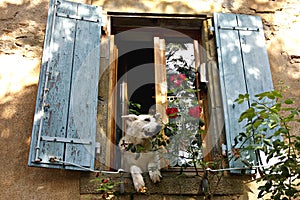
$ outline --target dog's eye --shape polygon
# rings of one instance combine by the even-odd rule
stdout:
[[[150,122],[150,118],[145,118],[144,121]]]

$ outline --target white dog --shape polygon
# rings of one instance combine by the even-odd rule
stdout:
[[[151,179],[154,183],[159,182],[161,177],[159,161],[158,157],[157,152],[153,151],[152,146],[152,138],[156,135],[161,131],[162,127],[161,123],[159,122],[160,114],[153,115],[140,115],[128,114],[130,115],[122,116],[127,122],[127,127],[125,135],[120,141],[119,146],[121,149],[123,160],[122,166],[126,171],[131,173],[132,178],[135,189],[139,192],[146,192],[147,189],[144,182],[142,175],[143,172],[148,172]]]

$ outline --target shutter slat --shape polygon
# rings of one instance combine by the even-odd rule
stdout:
[[[94,23],[86,21],[78,21],[76,29],[76,40],[74,49],[74,60],[70,101],[70,106],[67,138],[77,138],[85,140],[89,139],[94,141],[96,133],[97,102],[98,96],[98,83],[100,55],[100,38],[99,31],[101,27],[99,23]],[[82,165],[86,165],[87,163],[94,166],[95,142],[90,145],[70,144],[69,142],[66,146],[66,161],[76,163]],[[96,7],[88,7],[84,5],[79,5],[78,10],[78,16],[86,16],[87,14],[95,18],[99,15],[99,9]]]
[[[70,83],[71,71],[71,67],[64,67],[67,66],[72,66],[72,62],[73,48],[75,33],[75,24],[72,20],[55,17],[53,32],[51,34],[52,39],[49,48],[49,55],[50,59],[48,68],[49,72],[47,89],[50,89],[44,94],[45,101],[49,106],[48,111],[43,119],[43,124],[41,136],[58,137],[65,137],[66,135],[67,124]],[[55,142],[41,141],[41,148],[39,156],[43,162],[49,161],[49,157],[55,156],[61,158],[64,156],[64,144]],[[72,10],[72,7],[68,8]]]
[[[234,101],[238,96],[240,94],[244,94],[248,93],[251,97],[261,92],[273,89],[270,69],[265,44],[261,20],[259,17],[246,15],[227,14],[221,13],[215,13],[214,18],[216,36],[216,40],[218,56],[218,61],[224,113],[225,128],[228,154],[230,158],[229,163],[229,167],[234,168],[242,168],[247,166],[240,159],[236,159],[233,149],[235,142],[234,140],[239,133],[243,131],[244,123],[238,123],[239,115],[249,107],[247,104],[235,105]],[[248,163],[257,164],[256,154],[252,151],[245,151],[241,157],[246,158]],[[240,170],[232,170],[233,173],[240,173]],[[224,29],[224,27],[234,27],[232,28],[228,28]],[[235,146],[235,148],[239,148],[239,146]]]
[[[273,90],[272,78],[270,69],[263,31],[263,26],[260,17],[256,16],[238,15],[237,19],[239,24],[242,26],[249,26],[247,27],[255,26],[259,28],[259,31],[240,31],[240,37],[243,56],[245,70],[246,80],[248,87],[249,94],[254,95],[263,92]]]
[[[57,1],[51,0],[50,2],[42,64],[39,84],[35,118],[32,134],[32,138],[29,158],[28,162],[29,166],[37,166],[53,168],[61,168],[82,170],[81,168],[70,166],[66,166],[49,159],[54,157],[64,162],[69,162],[84,166],[93,170],[95,145],[97,100],[98,90],[97,92],[100,61],[100,38],[101,28],[100,23],[86,21],[65,17],[60,17],[57,13],[66,16],[75,15],[80,17],[82,15],[100,19],[100,13],[99,8],[95,7],[61,0]],[[40,158],[39,162],[34,158]]]
[[[229,165],[230,168],[237,167],[241,167],[244,165],[240,161],[235,162],[232,157],[233,155],[232,148],[234,144],[234,139],[241,130],[243,125],[238,123],[238,119],[240,114],[235,106],[234,101],[238,96],[240,94],[246,94],[246,89],[241,52],[241,47],[240,47],[238,31],[225,29],[219,29],[217,28],[215,32],[219,34],[217,46],[218,50],[218,56],[220,79],[220,84],[222,92],[222,96],[224,115],[225,128],[226,136],[227,148],[228,154],[230,158]],[[233,27],[237,25],[236,15],[232,14],[227,14],[225,15],[217,15],[217,22],[218,26],[232,26]],[[247,109],[246,105],[241,105],[244,107],[241,109]]]

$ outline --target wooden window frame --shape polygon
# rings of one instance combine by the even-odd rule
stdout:
[[[172,24],[164,27],[174,29],[182,33],[194,37],[194,41],[195,67],[200,66],[200,62],[206,62],[207,55],[199,48],[204,38],[200,35],[206,35],[207,28],[202,27],[206,19],[211,18],[211,15],[190,15],[146,14],[119,13],[107,12],[107,25],[105,29],[107,35],[112,39],[114,34],[139,27],[152,26],[158,23],[163,23],[164,20],[187,20],[189,23],[180,23],[176,26]],[[156,111],[163,113],[162,120],[167,123],[167,117],[163,108],[167,108],[167,101],[163,101],[166,96],[167,91],[161,91],[162,87],[158,86],[165,83],[166,83],[166,76],[161,76],[165,73],[165,69],[158,66],[166,66],[165,59],[162,58],[165,54],[165,39],[159,38],[160,34],[156,33],[158,37],[154,37],[154,67],[156,71],[155,73],[156,87],[156,104],[163,105]],[[117,143],[115,135],[116,135],[115,125],[117,124],[109,113],[107,126],[107,135],[111,140],[113,144]],[[106,164],[108,166],[112,166],[116,169],[115,163],[114,162],[117,156],[115,156],[116,151],[111,147],[107,147]],[[209,102],[200,100],[200,93],[198,93],[198,100],[200,105],[205,107],[205,115],[202,116],[207,123],[209,119],[208,106],[209,103],[219,101],[217,100],[213,100]],[[205,161],[209,161],[213,160],[213,152],[220,152],[222,143],[216,149],[208,151],[203,148],[203,154],[206,155],[204,159]],[[110,98],[108,104],[108,113],[112,112],[116,117],[116,99]],[[113,71],[110,76],[109,95],[114,90],[116,82],[112,82],[112,77],[117,71]],[[205,135],[203,142],[206,146],[211,146],[213,138],[209,134],[207,138]],[[115,64],[118,61],[112,61],[116,58],[111,57],[110,66],[117,68]],[[123,95],[123,103],[128,102],[128,95]],[[212,97],[208,97],[205,93],[204,98],[214,98]],[[144,20],[140,21],[141,18],[146,19],[146,24]],[[127,89],[127,85],[125,84],[123,89]],[[211,124],[216,128],[218,128],[216,124]],[[218,79],[212,83],[217,84]],[[199,24],[199,26],[195,28],[195,24]],[[223,118],[219,114],[217,118]],[[114,45],[112,41],[110,41],[111,45],[110,46]],[[112,52],[111,47],[109,52]],[[121,123],[125,126],[124,122]],[[217,86],[214,86],[215,89]]]

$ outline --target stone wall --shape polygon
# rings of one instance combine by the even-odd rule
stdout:
[[[1,157],[0,192],[0,199],[96,199],[100,196],[89,194],[80,194],[84,181],[83,177],[88,175],[78,172],[33,168],[27,167],[27,162],[33,119],[39,72],[48,7],[48,1],[44,0],[5,0],[0,2],[0,153]],[[202,13],[218,11],[259,15],[263,18],[266,40],[273,78],[275,86],[280,80],[284,81],[289,88],[284,95],[297,97],[296,102],[300,104],[300,40],[298,35],[300,31],[300,2],[296,0],[207,0],[200,1],[196,0],[183,1],[175,0],[86,0],[77,1],[102,6],[104,10],[109,11],[179,13]],[[179,199],[204,199],[195,193],[188,196],[172,193],[164,196],[154,188],[154,195],[145,195],[129,194],[121,199]],[[247,187],[248,194],[241,193],[237,194],[226,194],[226,188],[222,189],[222,197],[218,196],[214,199],[251,199],[255,199],[255,194],[251,193],[253,187]],[[241,184],[235,183],[237,187],[242,188]],[[299,127],[294,127],[295,131],[299,132]],[[128,178],[128,188],[130,184],[130,178]]]

